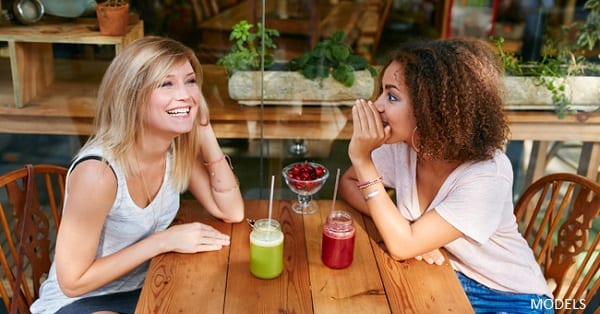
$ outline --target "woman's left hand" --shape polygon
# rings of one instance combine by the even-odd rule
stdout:
[[[230,243],[230,239],[228,235],[222,233],[213,227],[199,222],[175,225],[165,230],[164,234],[168,251],[172,251],[180,253],[194,253],[198,252],[219,250],[224,246],[228,246]]]
[[[351,159],[360,158],[369,158],[372,151],[383,144],[390,137],[390,130],[389,126],[384,126],[380,114],[372,102],[358,99],[352,109],[353,125],[353,132],[349,147],[349,155]]]
[[[419,260],[423,260],[429,264],[431,264],[442,265],[445,260],[445,258],[441,251],[439,249],[435,249],[431,251],[415,257],[415,259]]]

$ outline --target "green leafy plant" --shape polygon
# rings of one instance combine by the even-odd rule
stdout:
[[[377,74],[375,68],[369,64],[367,60],[363,57],[352,53],[352,49],[347,45],[344,42],[346,36],[344,32],[340,31],[336,31],[331,38],[323,40],[316,44],[314,49],[300,56],[291,59],[287,65],[287,69],[293,71],[300,71],[304,77],[311,79],[324,78],[331,76],[336,80],[346,86],[353,86],[355,79],[354,72],[358,70],[368,70],[374,78]]]
[[[576,112],[570,108],[571,100],[567,92],[566,84],[569,77],[580,74],[595,75],[600,75],[600,66],[585,57],[585,51],[591,51],[600,45],[600,0],[588,0],[584,5],[584,9],[589,11],[586,20],[573,23],[562,27],[559,33],[551,37],[545,35],[545,43],[543,47],[540,60],[536,61],[523,61],[512,53],[505,52],[502,48],[503,38],[496,39],[495,43],[505,68],[508,74],[520,76],[535,76],[539,86],[544,86],[551,94],[556,114],[560,119],[567,115]],[[573,39],[572,33],[576,33]]]
[[[232,75],[234,71],[238,70],[242,71],[257,70],[261,69],[262,57],[262,42],[264,41],[265,50],[264,59],[264,66],[266,70],[274,63],[274,56],[270,51],[277,48],[272,38],[279,36],[279,32],[273,29],[265,28],[263,34],[262,24],[258,23],[256,32],[251,31],[255,25],[248,23],[245,19],[233,26],[229,39],[234,42],[230,52],[218,59],[216,64],[223,66],[227,69],[228,75]]]
[[[346,35],[341,31],[336,31],[330,39],[325,39],[315,45],[314,49],[300,56],[294,58],[285,64],[282,69],[288,71],[299,71],[305,77],[309,79],[323,79],[331,76],[345,86],[353,86],[355,79],[354,72],[360,70],[368,70],[374,78],[377,74],[375,68],[369,64],[366,58],[352,53],[352,49],[344,43]],[[262,26],[259,22],[257,32],[252,32],[253,25],[244,20],[233,26],[229,39],[234,42],[229,52],[217,60],[217,65],[224,66],[230,76],[236,71],[260,70],[262,57],[261,48],[263,32]],[[273,50],[277,48],[273,39],[281,34],[276,30],[264,28],[264,44],[265,48],[264,59],[264,69],[270,70],[274,62]]]

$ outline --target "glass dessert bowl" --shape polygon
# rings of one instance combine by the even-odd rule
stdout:
[[[313,162],[297,162],[284,167],[282,171],[282,175],[287,185],[298,197],[297,202],[293,202],[292,209],[293,211],[300,214],[314,214],[318,209],[318,205],[314,202],[312,200],[313,195],[319,191],[326,181],[329,175],[329,171],[323,165]]]

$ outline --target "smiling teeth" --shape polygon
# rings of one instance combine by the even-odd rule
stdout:
[[[189,113],[190,112],[190,108],[179,108],[175,109],[169,110],[166,112],[170,115],[184,115]]]

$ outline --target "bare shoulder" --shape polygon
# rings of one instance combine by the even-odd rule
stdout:
[[[97,193],[101,194],[114,192],[116,194],[117,180],[111,167],[105,162],[100,160],[90,159],[81,162],[73,169],[69,177],[69,190],[87,191],[87,193],[92,194]]]

